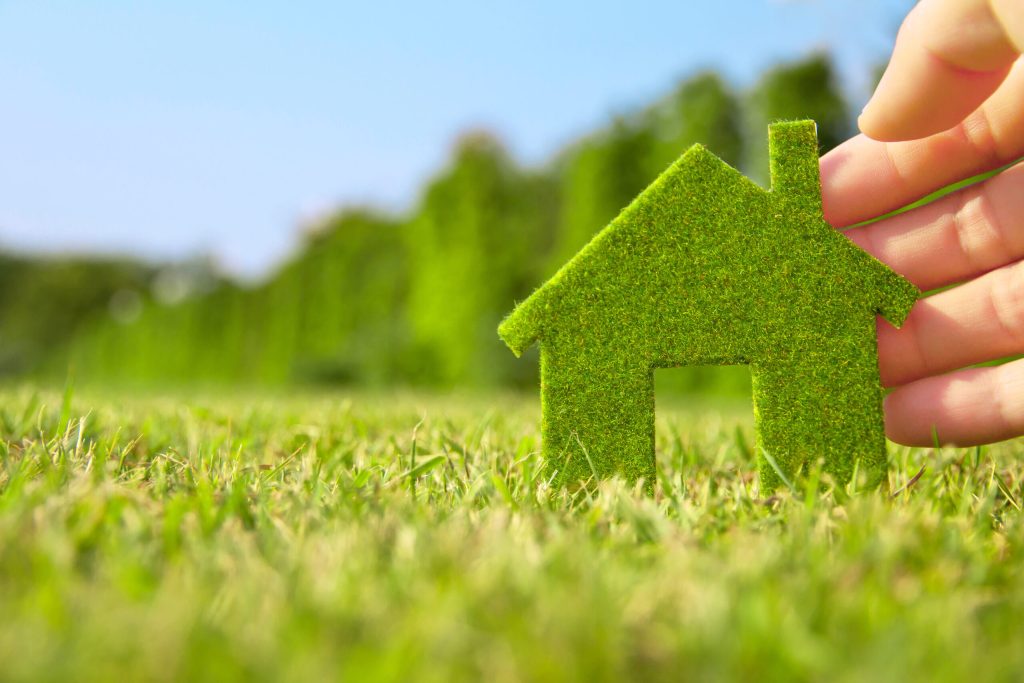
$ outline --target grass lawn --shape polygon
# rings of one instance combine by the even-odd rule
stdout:
[[[1019,680],[1024,673],[1024,447],[1018,442],[977,450],[891,450],[890,491],[848,495],[821,482],[766,498],[757,492],[748,414],[724,404],[705,412],[682,406],[659,411],[659,478],[652,498],[612,481],[574,495],[546,487],[537,454],[539,410],[534,397],[492,396],[443,397],[323,394],[149,395],[80,390],[69,402],[61,393],[21,386],[0,390],[0,680],[163,680],[426,681],[605,680]],[[916,482],[894,496],[924,465],[928,467]]]

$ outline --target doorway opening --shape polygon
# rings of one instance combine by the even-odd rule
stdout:
[[[658,460],[676,471],[681,467],[710,465],[709,459],[717,459],[726,453],[741,458],[746,468],[754,458],[754,425],[750,366],[744,365],[689,366],[659,369],[654,371],[656,415],[656,451]]]

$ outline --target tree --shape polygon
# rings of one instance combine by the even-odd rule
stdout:
[[[329,218],[316,233],[309,236],[300,258],[293,266],[303,276],[296,371],[301,380],[319,382],[356,382],[362,384],[381,384],[400,380],[407,342],[401,315],[408,286],[407,263],[401,235],[404,224],[368,209],[348,209]]]
[[[446,386],[458,384],[495,384],[513,372],[494,331],[501,316],[523,292],[524,273],[529,271],[535,260],[544,222],[537,214],[547,204],[531,193],[537,181],[520,173],[500,144],[491,134],[476,132],[458,140],[450,166],[428,186],[417,211],[404,233],[409,262],[410,292],[406,311],[413,337],[415,357],[410,369],[414,380]]]

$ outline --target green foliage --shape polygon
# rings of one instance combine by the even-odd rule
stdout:
[[[85,286],[68,277],[50,288],[42,272],[12,271],[0,299],[1,347],[11,371],[38,370],[62,378],[70,367],[80,379],[118,379],[132,382],[406,384],[437,386],[534,386],[537,363],[513,362],[492,332],[501,315],[575,253],[692,143],[699,142],[735,167],[763,148],[759,141],[747,146],[744,134],[754,120],[753,141],[761,140],[766,120],[805,112],[821,121],[823,142],[831,146],[845,130],[847,116],[826,58],[816,57],[770,72],[750,98],[739,94],[713,72],[696,73],[652,104],[627,111],[536,168],[522,168],[489,134],[470,135],[456,145],[445,168],[430,180],[419,201],[406,215],[390,218],[368,209],[344,209],[306,235],[297,253],[259,285],[239,285],[208,277],[185,296],[161,297],[159,282],[165,269],[147,268],[141,281],[94,296],[83,296],[105,277],[91,274]],[[662,383],[665,391],[734,391],[736,376],[708,369],[674,373]],[[126,317],[109,312],[122,288],[142,304],[142,310]],[[48,292],[44,297],[31,294],[39,285]]]
[[[402,359],[400,348],[405,341],[399,315],[406,288],[404,256],[396,222],[367,211],[349,210],[330,219],[311,235],[301,255],[284,266],[272,280],[252,289],[223,283],[205,291],[196,291],[179,302],[155,302],[145,307],[138,319],[119,323],[100,319],[79,336],[70,361],[77,371],[92,377],[143,382],[257,382],[262,383],[355,381],[369,386],[393,378]]]
[[[534,193],[495,139],[480,132],[463,138],[457,147],[450,169],[429,185],[416,216],[403,232],[409,257],[410,296],[407,312],[416,344],[418,379],[445,386],[461,384],[492,384],[507,378],[508,361],[492,331],[500,318],[500,306],[522,292],[525,280],[519,273],[531,271],[529,264],[536,260],[541,229],[545,227]]]
[[[1024,605],[1024,470],[1018,441],[973,452],[900,449],[895,453],[889,489],[903,491],[892,499],[875,492],[849,498],[820,478],[798,491],[760,497],[742,441],[751,439],[750,423],[725,413],[661,412],[654,498],[614,481],[572,495],[545,485],[533,400],[318,395],[212,394],[194,396],[76,395],[64,420],[60,392],[0,391],[0,659],[4,681],[464,681],[850,680],[1013,680],[1024,667],[1019,625]]]
[[[409,278],[409,255],[402,245],[404,224],[385,219],[369,211],[349,211],[331,219],[309,239],[302,256],[290,266],[303,280],[302,321],[299,327],[296,371],[299,379],[316,382],[352,382],[373,386],[390,382],[403,373],[409,336],[402,312],[408,294]]]
[[[69,338],[98,311],[109,312],[112,301],[123,300],[125,306],[142,305],[140,299],[154,273],[154,267],[124,259],[53,258],[37,259],[0,254],[0,374],[25,373],[59,351]]]
[[[565,266],[504,320],[498,331],[516,354],[540,341],[544,452],[556,478],[565,483],[616,474],[654,481],[654,369],[681,365],[750,364],[763,480],[770,487],[790,479],[822,457],[826,471],[845,483],[858,471],[874,484],[881,478],[886,459],[876,337],[876,313],[900,325],[919,295],[917,289],[826,224],[822,215],[815,122],[774,123],[770,129],[772,188],[767,193],[699,145],[691,148]]]

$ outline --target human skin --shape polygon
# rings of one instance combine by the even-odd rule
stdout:
[[[878,321],[879,363],[883,385],[894,388],[885,401],[886,432],[891,440],[908,445],[931,445],[935,442],[965,446],[995,442],[1024,434],[1024,359],[993,367],[971,368],[967,366],[1024,353],[1024,164],[921,208],[845,232],[851,239],[925,291],[961,284],[919,301],[900,330]],[[840,229],[903,206],[935,190],[1024,157],[1024,6],[1017,0],[922,0],[909,14],[900,29],[888,68],[858,121],[861,133],[821,158],[821,174],[825,219]]]

